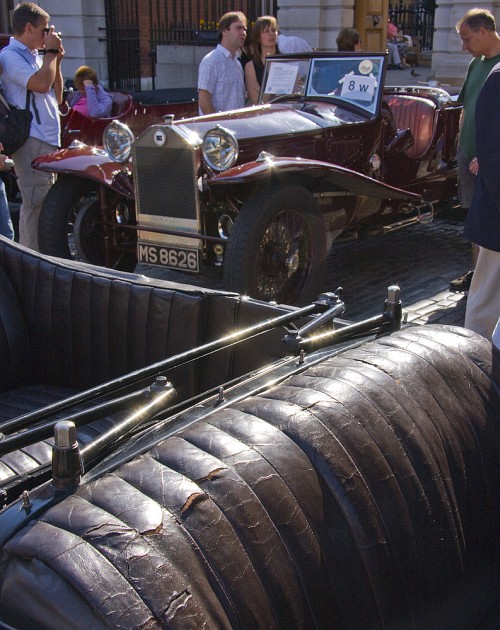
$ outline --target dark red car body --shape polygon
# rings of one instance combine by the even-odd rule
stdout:
[[[141,92],[127,92],[113,91],[109,92],[113,99],[111,116],[107,118],[95,118],[85,116],[65,103],[61,107],[61,148],[67,148],[75,139],[92,147],[101,145],[103,131],[112,120],[118,119],[131,128],[135,135],[139,135],[142,131],[151,125],[161,121],[164,115],[173,115],[177,118],[183,118],[196,115],[198,111],[196,89],[180,89],[163,89]]]

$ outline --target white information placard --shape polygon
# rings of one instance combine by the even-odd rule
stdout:
[[[342,85],[341,96],[351,100],[355,100],[371,102],[374,96],[376,87],[376,81],[375,77],[369,76],[363,76],[351,74],[348,74],[344,77]]]
[[[272,63],[266,85],[265,94],[291,94],[293,93],[299,68],[299,66],[295,64],[285,63]]]

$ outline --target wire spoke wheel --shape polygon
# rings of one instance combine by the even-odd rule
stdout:
[[[95,193],[90,193],[80,199],[78,203],[71,213],[68,223],[68,243],[72,257],[96,264],[101,264],[105,260],[104,241],[104,231],[100,219],[100,207]]]
[[[263,192],[248,201],[242,208],[234,224],[230,238],[225,259],[225,283],[227,288],[267,301],[274,301],[291,304],[302,304],[318,296],[322,278],[322,271],[326,250],[323,220],[312,195],[301,186],[275,188]]]
[[[126,271],[134,270],[137,261],[135,249],[136,236],[133,232],[120,228],[118,224],[113,228],[113,238],[106,241],[106,233],[95,183],[78,178],[61,176],[50,189],[43,203],[39,221],[39,239],[40,251],[47,254]],[[116,206],[126,206],[123,201]],[[106,242],[108,242],[109,252],[106,252]]]
[[[312,270],[312,252],[311,235],[304,217],[300,213],[293,211],[284,211],[275,217],[266,229],[257,252],[256,269],[257,293],[261,299],[282,301],[287,297],[293,299],[299,295],[301,288],[306,282]]]

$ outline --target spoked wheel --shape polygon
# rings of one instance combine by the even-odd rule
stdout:
[[[68,242],[72,257],[81,259],[87,262],[105,261],[104,238],[102,227],[99,222],[100,217],[99,215],[100,207],[95,190],[81,198],[78,210],[75,215],[71,216],[67,227],[73,226],[73,232],[68,234]]]
[[[111,268],[126,271],[133,270],[137,262],[135,250],[135,235],[132,231],[115,229],[116,237],[108,260],[106,256],[104,227],[102,221],[99,202],[95,183],[74,177],[60,176],[50,189],[43,203],[39,221],[39,246],[42,253],[91,263],[96,265],[105,266],[108,261]],[[124,214],[126,210],[125,202],[123,202]]]
[[[296,186],[270,188],[245,203],[235,221],[229,241],[225,258],[224,275],[226,288],[266,301],[274,301],[291,304],[304,304],[316,298],[321,287],[322,273],[326,252],[326,242],[323,219],[314,199],[306,189]]]

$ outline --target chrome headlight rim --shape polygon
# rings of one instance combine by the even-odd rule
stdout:
[[[114,120],[106,127],[103,133],[103,145],[109,158],[113,161],[119,163],[124,163],[128,161],[130,157],[132,148],[132,144],[134,140],[134,135],[128,126],[117,120]]]
[[[236,163],[239,153],[239,149],[238,142],[235,135],[229,130],[219,125],[207,131],[204,136],[202,143],[202,150],[203,158],[207,165],[213,170],[220,172],[224,171],[232,167]]]

